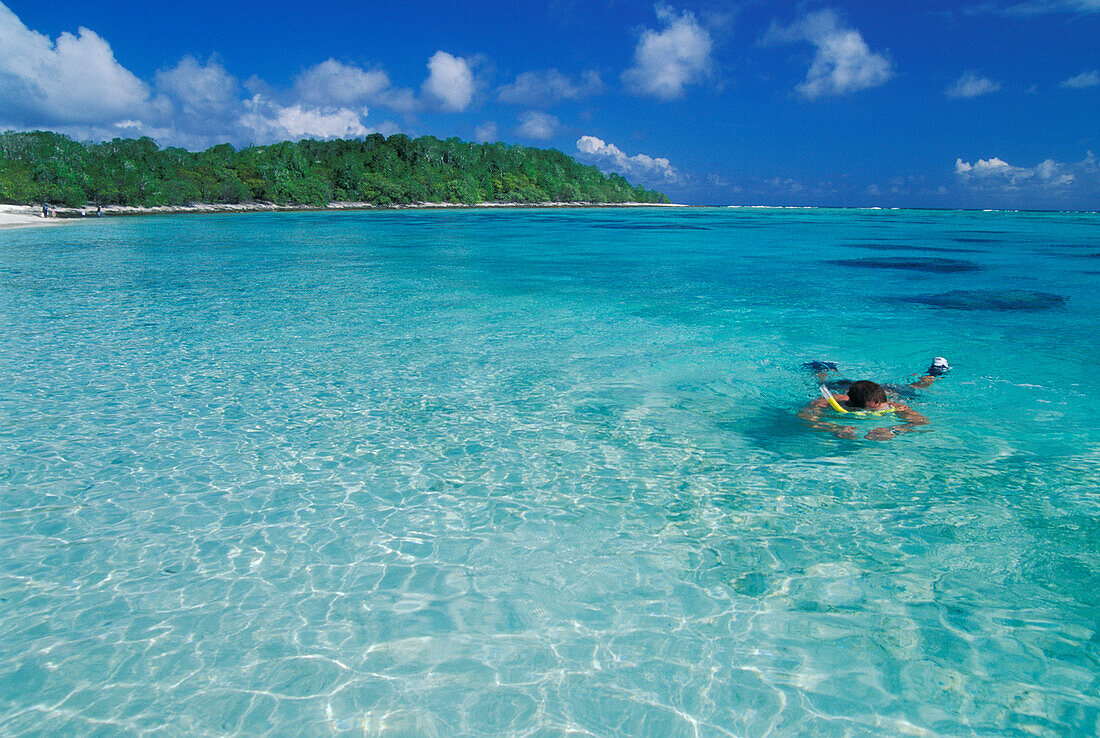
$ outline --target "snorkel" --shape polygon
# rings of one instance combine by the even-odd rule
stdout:
[[[832,409],[840,413],[846,414],[850,412],[840,405],[826,386],[823,384],[819,386],[820,392]]]

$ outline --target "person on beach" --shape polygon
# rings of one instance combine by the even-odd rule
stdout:
[[[910,384],[901,386],[891,385],[884,386],[869,380],[850,381],[841,379],[828,380],[830,373],[841,374],[834,362],[809,361],[805,366],[813,371],[820,384],[823,397],[809,402],[797,415],[808,423],[811,428],[828,432],[839,438],[854,439],[859,438],[859,428],[824,419],[831,409],[839,419],[846,415],[900,420],[901,424],[871,428],[863,437],[869,440],[885,441],[929,424],[927,418],[904,403],[889,399],[888,391],[896,397],[914,395],[913,390],[927,388],[951,369],[944,357],[935,357],[923,376]],[[837,394],[832,394],[831,389],[838,390]]]

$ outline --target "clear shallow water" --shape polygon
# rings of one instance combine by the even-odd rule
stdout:
[[[496,735],[1093,734],[1100,730],[1100,348],[1100,215],[663,209],[657,210],[317,213],[109,220],[0,234],[0,732],[6,735],[63,734]],[[840,440],[804,429],[794,414],[815,391],[800,362],[834,358],[853,376],[899,382],[936,355],[948,356],[955,371],[912,403],[932,420],[931,430],[885,443]]]

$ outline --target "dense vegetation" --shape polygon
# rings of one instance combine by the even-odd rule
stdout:
[[[361,201],[384,205],[421,202],[669,202],[664,194],[633,186],[617,174],[605,175],[592,166],[583,166],[561,152],[502,144],[470,144],[453,137],[443,141],[430,136],[413,139],[403,135],[373,134],[361,139],[320,141],[305,140],[236,149],[225,143],[197,153],[178,148],[160,149],[152,139],[144,138],[82,144],[54,132],[0,132],[0,202],[16,204],[47,203],[75,208],[91,204],[145,206],[258,201],[320,206],[332,201]]]

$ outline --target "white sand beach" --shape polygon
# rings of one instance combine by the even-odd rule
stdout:
[[[42,218],[41,208],[30,206],[8,205],[0,204],[0,228],[13,228],[56,225],[63,221],[53,218]]]
[[[679,204],[651,203],[542,202],[538,203],[484,202],[474,204],[454,203],[428,203],[424,202],[383,206],[367,202],[331,202],[324,206],[292,205],[281,205],[264,202],[243,202],[238,204],[194,203],[189,205],[140,207],[134,206],[106,205],[101,208],[101,216],[124,215],[241,213],[283,211],[364,210],[469,208],[620,208],[643,207],[687,207]],[[56,218],[42,218],[40,207],[0,204],[0,228],[54,225],[83,217],[93,217],[97,214],[93,208],[55,208]]]

